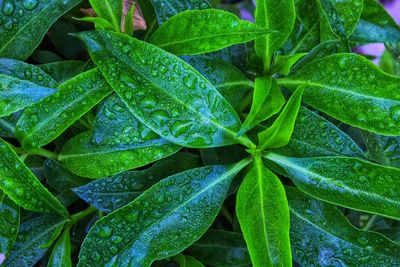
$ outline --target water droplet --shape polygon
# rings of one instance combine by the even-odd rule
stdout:
[[[13,14],[15,9],[14,1],[12,0],[4,0],[2,8],[4,14],[9,16]]]
[[[346,58],[341,58],[339,61],[339,67],[342,69],[346,69],[347,65]]]
[[[194,78],[190,76],[187,76],[183,78],[183,81],[184,85],[190,89],[194,89],[196,88],[197,78],[194,77]]]
[[[154,95],[150,95],[146,97],[142,100],[141,105],[143,107],[147,109],[151,109],[155,107],[157,104],[157,99]]]
[[[109,237],[112,233],[112,228],[108,226],[102,226],[104,227],[99,227],[98,232],[97,230],[97,235],[100,237],[104,237],[102,238]]]
[[[34,9],[38,6],[38,0],[23,0],[22,3],[23,8],[30,11]]]

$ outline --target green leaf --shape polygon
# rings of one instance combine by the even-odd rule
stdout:
[[[391,137],[379,135],[372,133],[364,131],[361,135],[364,137],[365,143],[367,147],[369,156],[374,160],[382,164],[387,166],[400,167],[400,137]]]
[[[148,44],[121,34],[101,31],[81,33],[79,36],[87,45],[92,58],[97,64],[110,84],[137,119],[158,134],[170,141],[183,146],[197,148],[223,146],[240,142],[251,147],[251,141],[244,137],[240,137],[236,140],[241,123],[236,113],[226,100],[219,94],[215,87],[188,64],[175,56]]]
[[[319,199],[342,206],[357,210],[378,214],[392,218],[400,219],[400,203],[399,198],[400,190],[400,182],[398,178],[400,174],[400,169],[382,166],[359,159],[355,158],[336,156],[304,158],[296,158],[288,157],[273,153],[269,153],[265,157],[281,166],[288,173],[285,175],[292,179],[295,185],[308,194]]]
[[[95,29],[100,30],[113,30],[114,28],[114,27],[110,22],[105,19],[101,17],[84,17],[80,18],[75,18],[76,20],[81,21],[87,22],[95,24]]]
[[[17,122],[20,116],[20,113],[18,112],[16,113],[14,113],[6,117],[1,117],[0,120],[0,137],[14,138],[15,128]]]
[[[246,118],[239,132],[239,135],[243,134],[257,125],[261,122],[266,120],[274,115],[279,112],[285,103],[285,99],[278,85],[275,80],[271,77],[258,77],[255,81],[253,96],[253,100],[250,112]]]
[[[308,54],[306,53],[296,53],[298,54],[288,55],[277,55],[275,60],[274,71],[272,72],[287,75],[288,75],[293,65],[306,55]]]
[[[123,6],[123,1],[121,0],[89,0],[90,3],[97,15],[106,20],[112,25],[115,31],[120,32],[121,30],[121,22]]]
[[[166,258],[177,254],[182,251],[203,235],[213,222],[226,196],[230,184],[235,175],[249,163],[250,159],[246,159],[236,164],[228,166],[217,165],[189,170],[166,178],[152,187],[130,204],[97,221],[90,231],[83,244],[79,257],[79,266],[108,265],[120,265],[128,262],[135,266],[149,266],[154,260]]]
[[[135,1],[133,4],[126,15],[124,19],[124,33],[130,36],[132,36],[134,32],[134,13],[136,5]]]
[[[307,157],[330,156],[338,156],[340,155],[352,157],[365,157],[363,152],[353,140],[345,133],[339,129],[333,124],[316,113],[309,110],[303,107],[301,107],[298,114],[293,132],[289,142],[286,146],[273,151],[279,154],[292,157]]]
[[[220,10],[212,9],[206,10],[192,10],[183,12],[176,15],[171,18],[163,24],[153,33],[149,41],[153,44],[167,51],[177,55],[189,55],[200,54],[219,50],[226,47],[236,44],[248,42],[271,32],[268,29],[262,28],[251,22],[239,19],[238,17],[231,13]]]
[[[25,221],[20,225],[17,239],[10,256],[5,262],[5,266],[33,266],[42,258],[53,242],[57,238],[61,232],[63,227],[67,221],[59,216],[51,214],[42,214]]]
[[[293,94],[290,98],[285,107],[281,113],[275,121],[270,127],[258,134],[261,149],[272,148],[278,148],[287,145],[289,142],[294,129],[295,123],[300,106],[302,97],[304,90],[305,86],[300,86]]]
[[[246,244],[242,234],[238,233],[219,230],[214,230],[210,229],[202,237],[187,249],[188,252],[205,264],[216,267],[234,267],[249,266],[251,263]]]
[[[198,157],[188,153],[179,153],[159,161],[149,168],[142,171],[129,171],[110,177],[97,180],[90,183],[73,189],[73,191],[82,199],[98,209],[105,212],[111,212],[128,204],[156,183],[166,177],[201,165]]]
[[[292,243],[294,260],[302,266],[398,266],[400,263],[400,247],[383,236],[377,233],[359,230],[352,226],[339,210],[334,206],[309,197],[293,187],[287,187],[286,191],[289,203],[291,219],[291,233],[290,235]]]
[[[362,43],[374,43],[378,42],[399,43],[400,41],[400,28],[394,20],[386,11],[382,5],[376,0],[364,0],[364,4],[361,16],[359,23],[350,38],[351,42]]]
[[[54,78],[57,82],[62,83],[70,79],[87,70],[91,69],[91,64],[88,64],[88,62],[79,61],[75,60],[64,60],[62,61],[61,61],[50,63],[39,65],[40,68],[45,72]]]
[[[278,177],[273,174],[269,169],[264,166],[261,157],[255,157],[254,165],[248,173],[238,191],[236,205],[236,212],[250,255],[253,266],[257,267],[270,266],[291,266],[292,264],[289,235],[289,211],[284,189]]]
[[[337,35],[343,37],[349,37],[356,27],[360,18],[363,7],[363,0],[318,0],[321,6],[323,13],[327,20],[333,32]]]
[[[24,164],[10,146],[0,138],[0,189],[6,193],[15,203],[28,210],[40,212],[53,212],[58,213],[65,217],[68,217],[68,212],[65,208],[40,182]]]
[[[92,132],[85,132],[69,140],[64,146],[59,156],[59,160],[73,173],[82,177],[95,178],[99,178],[116,174],[123,171],[141,167],[177,152],[181,147],[171,143],[162,138],[147,140],[140,140],[136,143],[129,145],[99,145],[92,141]]]
[[[54,79],[38,67],[34,65],[28,64],[22,61],[12,59],[4,58],[0,58],[0,73],[15,78],[28,81],[44,87],[56,87],[58,84]]]
[[[179,254],[175,256],[174,255],[173,260],[179,264],[179,267],[205,267],[203,264],[193,257],[191,256],[186,256],[182,254]]]
[[[268,29],[274,30],[277,32],[255,39],[255,46],[256,54],[264,61],[264,70],[268,71],[270,67],[272,55],[284,44],[290,35],[294,27],[296,15],[295,9],[294,0],[283,0],[279,1],[273,0],[257,0],[257,3],[255,13],[255,17],[256,25]]]
[[[60,17],[70,9],[82,1],[80,0],[59,0],[37,1],[22,1],[4,0],[2,3],[2,14],[0,14],[0,19],[3,25],[0,29],[0,57],[6,57],[24,60],[35,50],[52,24]]]
[[[105,79],[103,79],[99,70],[95,69],[81,74],[59,86],[59,88],[56,93],[31,106],[24,111],[17,124],[16,131],[16,135],[24,148],[28,149],[45,145],[49,143],[55,139],[77,120],[97,104],[112,91]]]
[[[70,232],[69,234],[70,228],[66,228],[54,246],[53,250],[50,257],[47,267],[70,267],[72,266],[71,257],[71,247]]]
[[[24,108],[33,104],[54,93],[56,90],[52,88],[44,87],[28,81],[1,74],[0,75],[0,117],[7,116]]]
[[[292,90],[305,83],[307,84],[303,98],[306,103],[344,122],[354,126],[374,132],[386,135],[400,135],[400,95],[397,89],[400,85],[400,78],[389,75],[385,73],[364,57],[354,54],[347,54],[343,53],[322,58],[305,65],[289,77],[278,80],[278,83]],[[342,107],[352,107],[345,109]]]
[[[17,237],[20,220],[20,210],[19,206],[15,204],[12,200],[7,197],[4,192],[0,191],[0,237],[1,235],[0,244],[0,266],[4,261],[8,257],[15,242]]]

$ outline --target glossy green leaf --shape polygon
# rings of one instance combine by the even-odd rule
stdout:
[[[251,257],[252,265],[256,267],[273,266],[291,266],[292,264],[289,235],[289,211],[284,189],[278,177],[273,174],[269,169],[264,166],[261,157],[255,157],[254,165],[248,173],[238,191],[236,205],[236,213]]]
[[[132,6],[130,8],[124,19],[124,33],[130,36],[132,36],[134,32],[134,12],[136,7],[136,3],[134,2]]]
[[[290,177],[294,183],[303,191],[310,195],[328,202],[353,209],[378,214],[392,218],[400,218],[400,203],[399,199],[400,189],[400,182],[398,178],[400,174],[400,169],[378,165],[356,158],[336,156],[305,158],[293,158],[273,153],[269,153],[265,157],[281,166],[287,172],[286,176]]]
[[[293,187],[288,187],[286,192],[288,197],[291,219],[291,238],[293,249],[293,254],[294,260],[302,266],[398,266],[400,263],[400,247],[383,236],[377,233],[359,230],[353,227],[338,209],[334,206],[309,197]]]
[[[248,42],[271,32],[265,27],[259,27],[255,24],[244,20],[240,20],[238,17],[231,13],[215,9],[208,9],[206,10],[193,10],[187,11],[177,14],[160,26],[152,35],[149,41],[153,44],[165,50],[177,55],[189,55],[198,54],[215,51],[236,44]]]
[[[27,149],[34,147],[39,147],[48,144],[62,133],[77,120],[109,94],[112,90],[102,76],[99,70],[95,69],[86,72],[60,85],[56,93],[33,105],[26,109],[23,113],[17,124],[16,131],[16,135],[23,146]]]
[[[274,30],[277,32],[266,35],[255,40],[255,48],[257,55],[264,61],[264,70],[269,70],[272,56],[276,50],[277,50],[286,42],[294,27],[296,15],[295,9],[294,0],[283,0],[279,1],[273,0],[257,0],[255,16],[256,25],[268,29]]]
[[[293,65],[306,55],[308,54],[306,53],[296,53],[298,54],[288,55],[277,55],[275,61],[274,69],[274,73],[282,74],[284,75],[288,75]]]
[[[51,76],[57,81],[60,83],[62,83],[72,78],[85,71],[86,69],[89,70],[91,66],[86,62],[74,60],[64,60],[62,61],[61,61],[50,63],[39,65],[40,68],[45,72]]]
[[[22,61],[12,59],[4,58],[0,58],[0,73],[15,78],[28,81],[44,87],[51,87],[55,88],[58,84],[54,79],[43,71],[38,67],[34,65],[28,64]]]
[[[374,160],[382,164],[387,166],[400,167],[400,137],[392,137],[384,136],[364,131],[362,134],[364,138],[368,151],[369,156]]]
[[[6,57],[24,60],[35,50],[42,40],[47,31],[54,22],[66,12],[77,4],[81,2],[81,0],[59,0],[37,1],[22,1],[4,0],[2,3],[2,13],[0,13],[0,19],[2,22],[2,27],[0,27],[0,57]]]
[[[122,171],[128,170],[143,166],[168,156],[177,152],[181,147],[171,143],[162,138],[147,140],[140,140],[136,143],[129,145],[99,145],[92,141],[92,132],[86,132],[74,137],[65,144],[59,156],[59,160],[72,172],[79,176],[91,178],[100,178],[116,174]]]
[[[130,171],[121,173],[114,176],[97,180],[85,185],[73,189],[74,192],[82,199],[98,209],[105,212],[111,212],[128,204],[156,183],[166,177],[201,165],[198,157],[188,153],[179,153],[159,161],[149,168],[142,171]]]
[[[5,262],[5,266],[16,266],[14,267],[25,266],[30,267],[35,265],[44,255],[51,245],[61,232],[63,227],[67,221],[61,217],[51,214],[40,214],[21,223],[17,239],[10,256]]]
[[[326,17],[333,32],[339,36],[346,37],[350,36],[356,27],[360,18],[363,7],[363,0],[318,0],[321,6],[323,13]]]
[[[226,196],[230,184],[234,176],[249,163],[248,158],[236,164],[228,166],[217,165],[189,170],[169,177],[161,181],[145,192],[133,202],[101,219],[92,227],[82,246],[78,266],[109,265],[120,265],[126,263],[135,266],[149,266],[154,260],[166,258],[177,254],[189,246],[201,236],[213,222]]]
[[[294,129],[295,124],[298,112],[300,108],[301,101],[305,86],[300,86],[293,94],[290,98],[285,107],[275,121],[270,127],[258,134],[261,149],[272,148],[277,148],[282,147],[288,144]]]
[[[350,38],[351,41],[358,43],[373,43],[380,42],[396,43],[400,42],[400,28],[394,20],[386,11],[382,5],[376,0],[364,0],[364,4],[359,23]]]
[[[35,103],[52,94],[56,91],[55,89],[41,86],[26,80],[22,80],[11,76],[0,74],[0,117],[8,116],[9,115]]]
[[[279,112],[285,103],[285,99],[278,85],[275,80],[271,77],[258,77],[255,81],[253,96],[253,100],[250,112],[246,118],[238,134],[243,134],[254,127],[261,122],[266,120],[274,115]]]
[[[70,228],[66,228],[54,246],[53,250],[50,257],[47,267],[70,267],[72,266],[71,257],[71,247],[70,232],[69,234]]]
[[[306,103],[344,122],[357,127],[378,133],[388,135],[400,135],[400,95],[397,89],[400,85],[400,78],[389,75],[383,72],[367,59],[359,55],[342,53],[315,60],[301,68],[292,75],[286,78],[281,79],[278,83],[293,90],[301,84],[307,83],[303,98]],[[342,107],[352,107],[345,109]]]
[[[68,217],[68,212],[62,204],[52,195],[48,191],[24,164],[19,158],[9,144],[0,139],[0,189],[6,193],[15,203],[26,209],[41,212],[55,212],[60,214],[65,217]]]
[[[7,197],[4,192],[0,191],[0,237],[1,235],[0,242],[0,266],[9,255],[17,237],[20,220],[20,210],[19,206],[15,204],[12,200]]]
[[[81,18],[74,18],[77,20],[92,23],[95,25],[95,29],[100,30],[113,30],[114,28],[114,27],[110,22],[105,19],[101,17],[83,17]]]
[[[188,64],[176,57],[160,49],[148,44],[121,34],[101,31],[83,33],[79,35],[88,47],[92,58],[98,65],[109,83],[118,94],[136,118],[158,134],[174,143],[184,146],[202,148],[202,147],[221,146],[240,142],[249,145],[250,140],[241,136],[236,141],[236,135],[241,125],[239,118],[231,106],[218,92],[215,87]]]
[[[121,0],[89,0],[90,3],[97,15],[106,20],[112,25],[115,31],[120,32],[121,30],[121,22],[123,6],[123,1]]]
[[[352,157],[364,157],[364,153],[348,135],[339,129],[333,124],[316,113],[309,110],[303,107],[301,107],[298,114],[293,132],[289,142],[286,146],[273,151],[279,154],[292,157],[308,157],[331,156],[338,156],[340,155]]]
[[[250,258],[245,241],[242,234],[234,232],[219,230],[208,230],[202,237],[187,249],[188,252],[202,262],[208,265],[218,267],[232,267],[249,266],[251,263]]]

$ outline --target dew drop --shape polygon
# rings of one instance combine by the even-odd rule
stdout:
[[[3,3],[2,9],[4,14],[9,16],[13,14],[15,9],[14,1],[12,0],[5,0]]]
[[[23,0],[22,3],[23,8],[30,11],[34,9],[38,6],[38,0]]]

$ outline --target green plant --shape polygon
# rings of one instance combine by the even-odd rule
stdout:
[[[141,0],[135,5],[126,6],[127,1],[89,0],[97,16],[71,19],[79,16],[79,9],[91,6],[78,0],[2,0],[0,17],[0,214],[0,264],[7,266],[32,266],[39,262],[52,266],[223,266],[292,266],[293,261],[303,266],[400,266],[400,76],[400,29],[376,0],[257,0],[254,23],[239,19],[235,14],[237,6],[199,0]],[[350,52],[356,45],[383,41],[387,48],[378,68],[366,57]],[[146,20],[148,30],[136,31],[134,19],[141,11]],[[251,9],[251,4],[241,3],[242,7]]]

